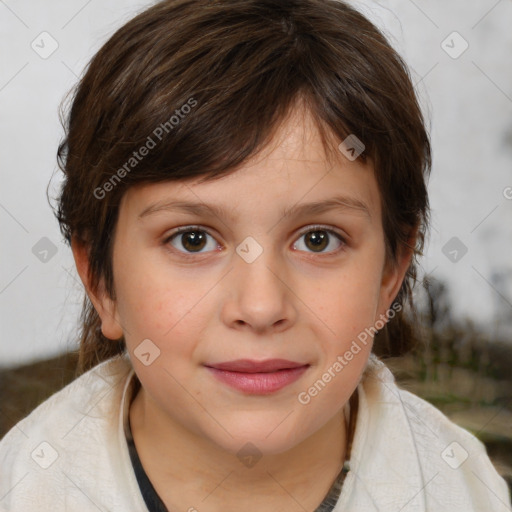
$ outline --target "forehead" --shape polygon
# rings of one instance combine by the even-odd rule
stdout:
[[[146,183],[133,186],[123,195],[120,209],[138,217],[166,203],[179,201],[213,206],[212,212],[220,211],[231,212],[233,217],[241,217],[245,213],[262,216],[274,207],[282,216],[287,211],[292,211],[298,204],[319,202],[336,197],[344,199],[356,209],[363,211],[365,207],[372,220],[380,219],[380,196],[371,160],[364,162],[359,158],[351,161],[337,148],[340,142],[331,133],[327,143],[332,145],[330,155],[325,147],[316,124],[306,110],[294,109],[281,125],[265,148],[230,173],[217,179],[201,182],[201,177],[151,184]]]

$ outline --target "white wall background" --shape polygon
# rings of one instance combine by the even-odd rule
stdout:
[[[490,334],[512,322],[512,187],[512,141],[512,0],[480,0],[472,2],[461,0],[391,0],[384,4],[367,0],[354,3],[384,30],[409,64],[431,126],[434,155],[433,172],[429,187],[433,212],[433,231],[422,266],[424,271],[448,282],[456,313],[488,326]],[[58,119],[58,105],[75,82],[90,58],[113,32],[149,2],[82,0],[57,1],[0,0],[0,366],[16,364],[74,348],[82,291],[69,248],[64,244],[46,197],[46,187],[55,172],[50,191],[54,195],[60,183],[55,156],[62,132]],[[466,254],[453,263],[443,252],[443,247],[454,236],[468,249]],[[50,52],[54,43],[59,45],[49,57],[43,59],[38,53]],[[468,49],[458,56],[467,43]],[[454,251],[449,245],[444,252]]]

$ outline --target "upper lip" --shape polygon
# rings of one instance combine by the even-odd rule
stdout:
[[[209,364],[205,365],[205,366],[221,370],[248,373],[266,373],[286,369],[290,369],[305,366],[307,364],[283,359],[269,359],[261,361],[257,361],[248,359],[239,359],[236,360],[225,362]]]

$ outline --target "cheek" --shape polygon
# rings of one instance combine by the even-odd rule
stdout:
[[[318,303],[321,314],[334,337],[339,340],[347,340],[347,336],[351,337],[355,336],[364,329],[373,325],[379,302],[381,276],[379,267],[374,260],[369,260],[367,265],[361,259],[348,267],[336,277],[335,282],[330,284],[327,291],[322,294],[318,291]]]
[[[340,286],[332,286],[322,299],[325,323],[329,327],[329,332],[322,328],[323,336],[318,330],[317,335],[318,343],[322,345],[317,367],[300,391],[297,400],[308,414],[308,418],[315,418],[313,427],[317,427],[324,422],[347,401],[357,386],[368,360],[372,348],[374,323],[378,304],[379,278],[381,274],[367,266],[364,273],[348,271],[340,276]]]
[[[177,270],[170,275],[168,270],[159,263],[152,262],[149,258],[138,258],[134,255],[119,262],[118,271],[116,275],[116,286],[118,313],[125,329],[127,342],[131,339],[132,343],[145,338],[154,339],[160,343],[167,339],[172,338],[176,339],[176,333],[181,332],[186,324],[190,329],[190,319],[197,310],[198,297],[201,293],[201,289],[191,287],[189,282]]]

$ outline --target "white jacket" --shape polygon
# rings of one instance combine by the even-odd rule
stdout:
[[[397,387],[391,373],[383,363],[372,357],[359,386],[359,409],[352,449],[351,468],[345,479],[335,512],[501,512],[511,511],[508,488],[491,463],[481,442],[472,435],[451,422],[438,410],[420,398]],[[133,371],[127,356],[113,358],[97,366],[48,399],[17,425],[0,442],[0,510],[16,512],[104,511],[147,512],[131,463],[124,433],[124,422],[127,417]]]

